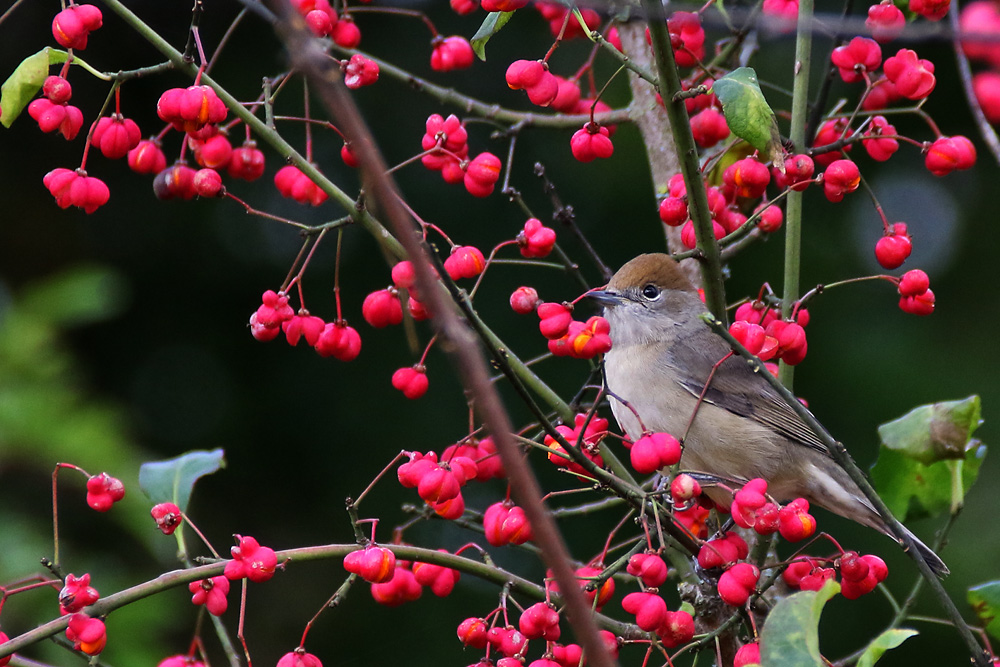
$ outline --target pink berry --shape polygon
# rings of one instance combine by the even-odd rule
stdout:
[[[467,166],[463,180],[467,191],[475,197],[485,197],[492,193],[500,175],[501,163],[499,159],[491,153],[485,152],[476,156]]]
[[[934,75],[934,64],[927,60],[919,58],[914,51],[907,49],[900,49],[895,56],[886,59],[883,69],[888,79],[894,83],[898,91],[902,96],[912,100],[918,100],[927,97],[934,89],[936,82]]]
[[[865,22],[866,26],[871,30],[873,38],[880,43],[886,43],[893,40],[900,35],[905,28],[906,20],[903,12],[890,1],[886,1],[873,5],[868,9],[868,16]]]
[[[863,80],[863,74],[874,72],[881,65],[882,59],[881,49],[878,43],[874,40],[862,37],[855,37],[848,43],[834,49],[831,54],[831,61],[836,66],[843,81],[847,83],[853,83]]]
[[[518,288],[511,294],[510,303],[512,310],[519,314],[527,314],[534,311],[539,303],[538,291],[531,287],[523,286]]]
[[[173,503],[167,502],[156,504],[152,509],[150,513],[156,524],[158,529],[165,535],[171,535],[179,527],[183,520],[183,516],[178,506]]]
[[[883,268],[890,270],[900,267],[910,254],[912,249],[912,243],[905,223],[895,223],[887,234],[876,243],[875,250],[876,259]]]
[[[424,395],[428,389],[429,383],[423,367],[419,366],[407,367],[398,369],[392,376],[392,383],[393,387],[403,393],[405,397],[411,400],[417,399]]]

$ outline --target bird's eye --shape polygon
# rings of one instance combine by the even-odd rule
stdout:
[[[642,290],[642,294],[646,299],[653,300],[657,298],[660,294],[660,290],[656,285],[652,284],[647,284]]]

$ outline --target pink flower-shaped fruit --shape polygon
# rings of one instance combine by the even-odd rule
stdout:
[[[100,512],[108,512],[114,503],[119,501],[125,496],[125,488],[121,481],[103,472],[91,477],[87,482],[87,503],[93,509]]]
[[[294,650],[283,655],[277,662],[277,667],[322,667],[322,663],[318,657],[305,651],[303,648],[299,647]]]
[[[662,625],[666,619],[667,609],[666,602],[656,594],[647,592],[637,592],[625,596],[622,601],[623,609],[636,617],[636,623],[643,631],[654,631]]]
[[[831,54],[831,61],[836,66],[843,81],[847,83],[854,83],[863,80],[863,73],[870,73],[877,70],[882,61],[881,48],[875,40],[862,37],[855,37],[848,43],[834,49]]]
[[[99,600],[99,594],[97,590],[90,586],[90,576],[87,572],[78,578],[71,574],[66,576],[63,587],[59,594],[60,613],[64,615],[77,612]]]
[[[225,576],[221,575],[204,580],[192,582],[187,586],[192,594],[192,603],[198,606],[204,605],[213,616],[221,616],[226,610],[228,606],[227,596],[230,589],[230,582]]]
[[[501,161],[493,153],[483,152],[472,159],[466,168],[463,181],[468,192],[476,197],[485,197],[492,193],[500,175]]]
[[[914,51],[907,49],[900,49],[895,56],[886,59],[884,66],[884,71],[888,79],[894,83],[899,94],[911,100],[918,100],[927,97],[933,90],[936,84],[933,63],[925,59],[919,59]]]
[[[158,529],[165,535],[171,535],[181,525],[183,518],[181,511],[176,504],[168,502],[156,504],[151,510],[151,515],[155,522]]]
[[[246,578],[255,583],[261,583],[270,579],[274,574],[277,564],[277,558],[275,553],[271,548],[260,546],[254,537],[235,535],[238,545],[231,548],[232,560],[226,564],[224,572],[225,577],[231,580]]]
[[[105,624],[100,619],[92,618],[81,612],[76,612],[70,618],[66,632],[66,636],[73,644],[73,648],[91,656],[101,653],[105,647],[107,640]]]
[[[79,4],[71,5],[57,14],[54,18],[52,24],[52,33],[57,42],[64,47],[79,50],[86,49],[89,34],[102,26],[103,18],[101,11],[94,5]]]

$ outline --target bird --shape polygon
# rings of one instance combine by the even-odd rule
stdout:
[[[669,254],[641,254],[620,267],[604,289],[590,291],[588,295],[603,305],[613,347],[604,356],[605,377],[612,411],[620,427],[634,441],[646,431],[666,432],[684,440],[680,468],[742,483],[757,477],[768,481],[768,493],[781,503],[801,497],[813,504],[893,537],[886,523],[842,467],[835,461],[824,443],[763,377],[735,354],[719,364],[732,350],[724,340],[712,332],[700,316],[707,311],[694,286]],[[940,578],[950,572],[937,554],[905,528],[924,560]]]

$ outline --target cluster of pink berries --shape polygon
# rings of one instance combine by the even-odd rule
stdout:
[[[252,335],[259,341],[265,342],[275,339],[280,333],[284,332],[287,342],[293,346],[303,339],[322,357],[333,357],[341,361],[351,361],[357,357],[361,349],[361,338],[357,331],[342,320],[329,323],[303,309],[296,313],[288,303],[287,294],[266,290],[262,296],[262,303],[251,316],[249,323]]]
[[[546,602],[540,602],[527,608],[519,617],[517,628],[512,625],[490,627],[489,616],[485,618],[470,617],[460,623],[457,630],[458,639],[466,646],[477,649],[486,649],[486,656],[472,667],[522,667],[526,664],[530,667],[572,667],[580,665],[583,657],[581,645],[575,644],[559,644],[556,640],[561,634],[558,626],[559,616]],[[547,643],[545,656],[526,663],[525,657],[532,639],[544,639]],[[613,657],[618,655],[618,640],[613,633],[603,630],[599,632],[602,641]],[[495,660],[497,654],[504,656]],[[490,614],[495,619],[498,614]]]
[[[532,667],[570,667],[581,664],[582,650],[578,644],[557,644],[561,636],[560,614],[548,601],[533,604],[525,608],[518,618],[516,626],[508,622],[500,624],[500,617],[507,618],[508,611],[507,607],[499,607],[483,617],[468,617],[458,625],[457,636],[465,646],[486,651],[486,655],[476,666],[495,665],[499,667],[516,667],[527,663]],[[609,577],[602,577],[603,567],[599,565],[590,565],[576,569],[576,575],[587,599],[598,612],[613,596],[615,588],[614,580]],[[545,640],[545,655],[541,658],[525,663],[531,640]],[[601,639],[612,655],[617,655],[619,639],[610,631],[600,631]],[[558,592],[558,586],[548,583],[547,590],[551,593]],[[505,656],[494,661],[496,654]],[[598,585],[594,579],[603,579]]]
[[[307,24],[315,35],[322,37],[330,37],[335,44],[345,49],[352,49],[357,48],[361,40],[361,31],[354,21],[349,15],[339,16],[327,0],[293,0],[292,5],[305,19]]]
[[[72,97],[72,88],[68,81],[61,76],[52,75],[46,78],[42,88],[43,97],[34,100],[29,104],[27,109],[30,117],[38,123],[40,129],[46,133],[59,131],[67,141],[75,138],[83,124],[83,115],[79,108],[68,103]]]
[[[985,68],[973,75],[973,88],[976,98],[988,121],[994,124],[1000,123],[1000,48],[996,39],[1000,34],[1000,8],[989,0],[977,0],[963,5],[960,16],[961,34],[977,36],[963,38],[962,47],[969,59],[982,64]]]
[[[550,72],[547,62],[540,60],[516,60],[508,68],[505,75],[508,87],[514,90],[524,90],[533,104],[565,113],[592,113],[611,110],[604,102],[582,99],[578,81],[557,76]],[[613,153],[614,148],[611,139],[616,126],[603,126],[591,120],[573,134],[570,141],[571,152],[578,161],[586,163],[598,158],[609,158]]]
[[[771,181],[771,174],[765,165],[752,156],[731,164],[724,172],[722,187],[705,184],[714,236],[718,241],[743,227],[749,219],[743,212],[749,206],[756,206],[756,226],[762,231],[768,233],[775,231],[781,227],[783,220],[781,209],[763,202],[755,204],[764,194],[767,186]],[[660,200],[658,211],[661,221],[668,226],[681,227],[681,240],[685,247],[692,249],[697,245],[693,221],[689,218],[686,185],[681,174],[676,174],[669,179],[667,196]]]
[[[797,498],[782,507],[767,498],[767,482],[759,478],[748,481],[735,495],[729,510],[734,522],[740,527],[751,528],[760,535],[768,535],[778,532],[788,542],[798,542],[815,534],[817,525],[815,518],[808,513],[809,503],[803,498]]]
[[[595,416],[589,417],[585,414],[575,414],[573,427],[564,424],[554,427],[561,437],[573,448],[579,447],[584,456],[592,462],[596,467],[603,467],[604,463],[599,447],[600,443],[608,433],[609,423],[607,419]],[[551,435],[546,434],[543,441],[544,445],[551,450],[548,454],[549,461],[559,467],[563,467],[572,472],[579,475],[588,475],[586,469],[571,458],[557,439]]]
[[[486,438],[480,440],[469,440],[446,448],[439,458],[436,452],[408,452],[408,461],[402,464],[397,471],[397,478],[404,487],[417,489],[418,494],[440,517],[451,520],[459,518],[465,510],[465,503],[460,489],[469,481],[484,481],[503,477],[504,473],[492,439]]]
[[[863,81],[868,85],[860,106],[866,111],[878,111],[901,99],[920,101],[926,98],[935,88],[934,64],[918,56],[912,49],[899,49],[896,54],[883,60],[880,42],[890,41],[899,31],[893,33],[903,20],[899,10],[891,5],[883,3],[872,7],[869,13],[869,22],[873,15],[892,18],[882,25],[893,25],[890,32],[876,32],[876,40],[858,36],[832,52],[831,59],[845,82],[851,83]],[[975,148],[967,138],[960,136],[939,136],[935,141],[924,144],[925,166],[933,175],[942,176],[952,171],[972,168],[976,159]],[[874,116],[869,126],[859,138],[869,155],[877,161],[888,160],[898,149],[898,142],[894,137],[896,130],[883,116]],[[824,147],[835,145],[844,151],[851,151],[853,136],[846,119],[833,119],[823,124],[819,129],[813,143],[815,151]],[[839,150],[817,154],[816,161],[825,166],[838,159]],[[836,190],[826,195],[838,202]],[[882,76],[876,75],[881,65]],[[943,3],[924,3],[939,6]]]
[[[841,593],[848,599],[855,599],[873,590],[877,584],[884,580],[889,572],[882,558],[872,555],[859,556],[856,552],[848,551],[835,560],[832,567],[824,567],[828,560],[805,557],[795,558],[782,573],[783,580],[792,588],[803,590],[819,590],[827,580],[833,579],[839,569],[841,577]]]
[[[197,606],[204,606],[213,616],[221,616],[228,608],[228,595],[231,581],[245,579],[257,583],[262,583],[272,579],[277,567],[277,557],[273,549],[260,545],[254,537],[235,535],[237,545],[231,548],[232,560],[227,562],[222,575],[190,583],[188,587],[192,595],[192,603]],[[157,516],[159,507],[172,506],[179,517],[180,512],[174,504],[166,503],[155,507],[152,513],[160,528],[161,521]]]
[[[805,358],[808,348],[805,330],[810,318],[807,309],[799,308],[796,312],[793,321],[781,319],[778,310],[768,307],[760,301],[750,301],[739,306],[734,315],[734,321],[730,326],[730,333],[749,351],[765,361],[780,359],[791,365],[797,365]]]
[[[182,159],[168,168],[159,137],[143,140],[138,126],[117,110],[109,116],[100,118],[90,132],[89,142],[111,160],[128,156],[129,167],[135,172],[154,175],[154,193],[161,199],[190,199],[196,196],[213,197],[224,193],[220,172],[226,171],[231,177],[251,181],[260,177],[264,170],[264,155],[248,137],[242,147],[233,148],[220,124],[227,118],[227,109],[211,87],[197,84],[184,88],[174,88],[164,92],[156,105],[159,117],[185,136],[202,170],[191,169]],[[43,96],[28,105],[28,112],[44,132],[59,132],[68,140],[75,138],[83,124],[83,113],[70,103],[72,88],[64,77],[65,67],[62,76],[49,76],[42,87]],[[110,192],[102,180],[87,175],[82,163],[77,170],[56,169],[45,175],[44,183],[60,207],[77,206],[90,214],[109,200]],[[66,48],[85,49],[89,33],[102,26],[102,13],[93,5],[71,4],[54,18],[52,28],[55,39]],[[343,48],[355,48],[360,40],[360,32],[349,16],[338,18],[327,0],[297,0],[296,6],[315,30],[322,17],[329,24],[324,30]],[[321,204],[327,195],[295,167],[287,167],[276,176],[276,186],[283,195],[303,203]],[[341,63],[346,86],[355,88],[375,83],[380,70],[375,62],[358,53]],[[451,63],[459,61],[457,43],[451,38],[443,41],[452,54]],[[342,153],[346,162],[356,164],[356,159],[346,145]],[[478,182],[474,186],[482,190],[485,186]]]
[[[345,557],[344,566],[346,570],[361,577],[371,585],[371,593],[376,602],[385,606],[394,607],[409,601],[414,601],[421,596],[423,587],[428,587],[437,597],[445,597],[451,593],[460,578],[460,573],[456,570],[426,562],[413,562],[398,560],[390,549],[371,544],[363,549],[352,552]]]
[[[918,269],[914,269],[903,274],[898,280],[898,291],[900,295],[899,305],[900,309],[907,313],[922,316],[930,315],[934,311],[935,297],[933,292],[929,287],[929,279],[926,273]]]
[[[499,177],[501,165],[499,158],[488,152],[481,153],[471,160],[468,159],[468,134],[462,122],[453,114],[445,118],[437,114],[432,114],[427,119],[425,126],[426,130],[421,142],[424,153],[421,157],[422,165],[431,170],[440,172],[445,182],[453,184],[463,183],[470,194],[477,197],[485,197],[492,193]]]
[[[563,303],[537,301],[537,293],[528,292],[532,288],[520,288],[511,296],[511,306],[518,312],[530,312],[524,310],[534,296],[536,305],[534,309],[539,318],[539,330],[548,341],[549,352],[556,356],[567,356],[579,359],[589,359],[611,350],[610,327],[607,321],[601,316],[590,317],[585,323],[573,319],[571,305]]]

